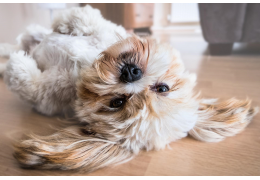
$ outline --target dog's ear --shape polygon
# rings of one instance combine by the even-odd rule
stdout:
[[[196,139],[207,142],[217,142],[222,140],[229,136],[233,136],[243,131],[245,127],[249,124],[253,116],[258,112],[258,108],[250,108],[251,101],[247,100],[241,101],[233,98],[222,102],[218,102],[217,100],[213,99],[206,99],[200,100],[200,106],[198,110],[198,119],[194,128],[190,130],[189,134]]]
[[[103,139],[92,137],[83,133],[82,132],[80,127],[76,127],[72,127],[61,130],[54,134],[49,136],[31,136],[31,139],[22,141],[22,142],[15,145],[15,151],[14,156],[19,162],[23,167],[28,168],[51,169],[58,169],[67,170],[83,168],[82,170],[89,172],[112,164],[116,164],[125,162],[129,160],[133,157],[133,153],[125,149],[119,145],[113,142],[107,141]]]

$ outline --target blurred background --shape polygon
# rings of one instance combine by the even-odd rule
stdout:
[[[51,19],[60,11],[67,8],[84,6],[88,4],[95,8],[99,9],[104,17],[109,20],[124,27],[130,32],[134,32],[141,36],[152,35],[157,39],[164,40],[165,38],[173,43],[177,41],[181,38],[182,40],[187,39],[192,42],[200,40],[208,43],[206,50],[209,50],[210,55],[227,55],[231,54],[233,50],[244,48],[250,46],[253,50],[251,51],[255,53],[259,52],[259,48],[251,44],[260,42],[260,21],[258,20],[260,16],[260,4],[213,4],[181,3],[117,3],[52,3],[18,4],[13,3],[11,4],[0,4],[0,24],[1,28],[0,39],[0,43],[15,43],[15,39],[29,24],[39,24],[45,27],[51,27]]]

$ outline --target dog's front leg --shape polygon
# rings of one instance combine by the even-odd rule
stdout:
[[[23,99],[32,104],[36,103],[35,102],[35,96],[37,96],[37,85],[34,81],[39,78],[41,74],[41,71],[37,68],[37,64],[36,63],[33,59],[26,55],[24,51],[19,51],[19,52],[11,54],[8,62],[6,66],[6,70],[4,76],[4,78],[5,82],[9,89],[16,93]]]
[[[7,64],[6,69],[4,76],[5,83],[6,83],[9,89],[17,94],[24,100],[28,102],[38,111],[46,115],[52,115],[58,113],[62,113],[62,111],[67,109],[68,107],[72,105],[76,97],[75,86],[75,80],[71,72],[63,69],[59,69],[59,67],[54,66],[42,72],[38,68],[35,60],[30,57],[26,55],[24,51],[18,51],[20,52],[11,54],[10,59]]]

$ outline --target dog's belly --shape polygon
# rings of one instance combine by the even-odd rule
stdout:
[[[64,69],[69,70],[75,67],[76,64],[80,68],[85,65],[91,65],[95,59],[98,55],[100,53],[107,48],[107,44],[97,39],[92,36],[73,36],[60,34],[56,33],[53,33],[48,36],[36,47],[32,53],[33,58],[35,59],[37,63],[39,68],[43,71],[48,69],[54,66],[58,66],[60,69]]]

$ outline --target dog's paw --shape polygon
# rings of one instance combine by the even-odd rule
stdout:
[[[8,63],[7,63],[4,75],[4,79],[5,83],[12,92],[18,93],[18,94],[21,98],[26,100],[28,101],[32,101],[33,99],[33,93],[35,93],[36,85],[35,80],[40,76],[41,72],[37,67],[37,65],[35,61],[30,57],[26,55],[24,51],[19,51],[19,52],[11,54]]]
[[[25,52],[23,51],[19,51],[15,53],[11,53],[10,58],[6,66],[5,77],[5,81],[6,81],[8,85],[12,86],[13,85],[17,86],[18,85],[25,85],[26,81],[31,80],[34,78],[35,78],[40,74],[40,70],[37,68],[37,64],[36,63],[31,57],[27,56]]]

